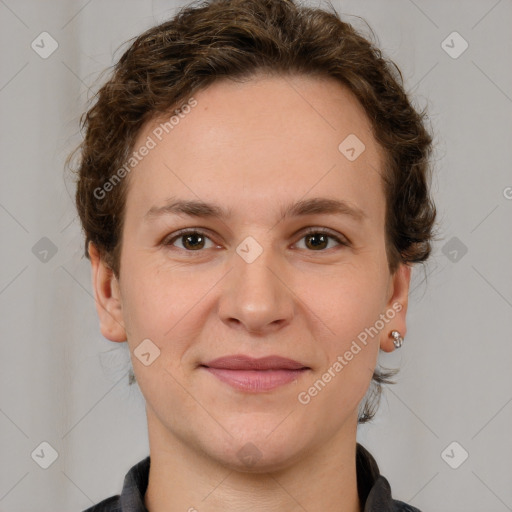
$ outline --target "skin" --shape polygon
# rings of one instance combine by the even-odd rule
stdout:
[[[396,329],[405,337],[410,267],[402,264],[394,275],[389,274],[384,232],[385,204],[381,173],[383,153],[372,135],[370,123],[356,98],[335,80],[313,77],[260,75],[242,84],[223,80],[193,95],[198,104],[131,172],[128,183],[119,280],[104,263],[93,243],[89,247],[95,296],[102,334],[111,341],[129,343],[135,375],[146,400],[151,466],[145,502],[149,512],[172,511],[326,511],[359,512],[355,458],[358,406],[367,391],[380,349],[389,352],[395,349],[389,332]],[[254,356],[279,355],[296,360],[311,368],[292,382],[265,393],[247,393],[233,389],[197,365],[231,353]],[[298,393],[311,387],[350,347],[354,339],[398,302],[403,308],[343,368],[306,406],[298,402]],[[144,221],[144,216],[151,207],[163,205],[171,197],[207,201],[232,210],[232,219],[200,218],[175,214]],[[367,217],[361,222],[343,214],[320,214],[283,218],[279,208],[294,202],[316,196],[343,200],[362,210]],[[337,148],[350,133],[365,143],[365,150],[352,163]],[[235,251],[248,235],[254,238],[264,251],[250,264]],[[148,337],[160,350],[160,355],[146,367],[133,352]],[[346,246],[320,235],[306,236],[305,227],[326,228],[350,245]],[[184,228],[196,228],[208,238],[174,238],[173,234]],[[159,123],[154,119],[141,130],[134,148],[141,146]],[[251,448],[257,460],[251,466],[237,455],[244,446]]]

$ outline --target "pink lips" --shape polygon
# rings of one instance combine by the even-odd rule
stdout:
[[[242,355],[235,355],[231,356],[218,358],[201,366],[220,380],[239,390],[249,392],[259,392],[268,391],[298,379],[309,368],[296,361],[278,356],[272,356],[256,359]]]

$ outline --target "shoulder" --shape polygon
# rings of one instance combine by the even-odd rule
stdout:
[[[399,500],[393,500],[394,510],[396,512],[421,512],[419,509]]]
[[[105,499],[91,507],[82,512],[122,512],[120,501],[120,495],[116,495]]]
[[[374,484],[369,494],[367,501],[365,505],[364,512],[422,512],[414,506],[393,498],[388,480],[384,476],[379,475]]]
[[[402,501],[393,498],[391,488],[388,480],[381,474],[377,463],[371,453],[357,442],[357,451],[356,462],[358,491],[364,512],[422,512],[418,509]]]
[[[133,465],[125,476],[121,494],[109,497],[82,512],[121,512],[125,511],[138,512],[147,512],[144,502],[144,497],[148,483],[150,463],[150,457],[149,456]]]

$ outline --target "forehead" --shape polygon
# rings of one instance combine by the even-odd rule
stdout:
[[[270,208],[304,198],[308,195],[343,199],[378,217],[382,215],[384,202],[381,173],[383,153],[373,137],[371,125],[362,107],[351,92],[334,79],[303,76],[259,76],[243,83],[223,79],[194,94],[189,107],[173,118],[173,112],[152,119],[140,132],[134,146],[135,151],[145,145],[153,146],[133,169],[129,176],[126,214],[141,217],[152,207],[164,202],[170,196],[226,204],[235,211],[243,209],[264,212]]]

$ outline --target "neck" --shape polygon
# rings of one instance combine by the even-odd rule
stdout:
[[[350,428],[350,435],[344,432],[286,467],[263,472],[247,472],[231,469],[201,452],[191,449],[190,445],[175,437],[158,422],[155,416],[148,411],[148,421],[151,465],[147,490],[145,496],[145,505],[149,512],[233,512],[243,510],[254,512],[295,512],[299,511],[318,512],[326,510],[340,512],[360,512],[356,471],[356,442],[355,427]]]

